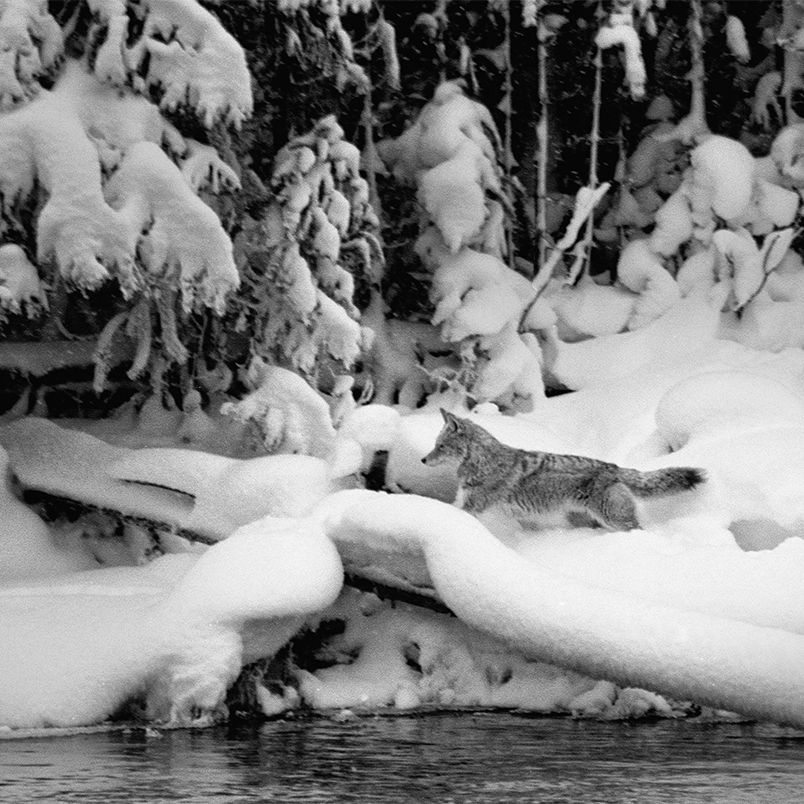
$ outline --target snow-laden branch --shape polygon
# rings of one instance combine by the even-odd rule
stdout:
[[[237,42],[221,25],[213,15],[194,0],[149,0],[130,4],[120,0],[88,0],[88,4],[106,30],[106,37],[95,58],[94,71],[99,80],[121,86],[134,76],[134,86],[140,91],[156,90],[161,93],[160,108],[172,111],[186,104],[194,109],[209,129],[218,118],[238,127],[252,112],[251,83],[244,52]],[[141,31],[131,43],[132,28],[127,11],[138,16]]]
[[[181,287],[186,308],[197,301],[221,310],[225,294],[239,284],[230,243],[215,213],[198,198],[160,146],[165,137],[177,148],[185,148],[182,138],[162,120],[157,108],[144,99],[100,84],[76,62],[70,62],[53,92],[44,92],[29,105],[0,117],[0,186],[7,214],[38,185],[47,197],[37,221],[37,257],[40,262],[53,258],[62,274],[81,288],[93,288],[114,274],[128,293],[142,287],[145,278],[165,280]],[[115,169],[110,181],[105,181],[103,172]]]
[[[146,232],[139,238],[138,251],[143,266],[149,273],[170,285],[180,287],[185,308],[189,309],[196,300],[222,313],[226,295],[239,281],[233,258],[232,243],[221,226],[217,216],[190,188],[179,169],[155,143],[143,142],[127,148],[120,166],[106,187],[106,194],[113,206],[120,212],[130,233]]]
[[[63,36],[61,28],[48,11],[48,4],[34,0],[1,0],[0,5],[0,108],[7,108],[24,99],[34,96],[39,90],[38,78],[45,71],[53,66],[63,49]]]
[[[130,86],[141,92],[155,90],[161,94],[160,108],[170,111],[185,105],[193,108],[208,127],[220,119],[237,126],[251,113],[252,105],[250,78],[243,50],[213,15],[194,0],[144,0],[137,2],[122,0],[86,0],[89,9],[98,21],[92,26],[101,41],[93,59],[93,71],[99,81],[121,87]],[[12,106],[39,93],[39,77],[54,65],[63,52],[63,31],[41,0],[3,0],[0,4],[0,108]]]
[[[577,192],[572,217],[563,235],[554,248],[550,256],[540,268],[532,283],[537,292],[541,292],[549,280],[553,271],[566,251],[576,243],[582,226],[589,219],[597,205],[610,188],[610,183],[606,182],[596,188],[582,187]]]
[[[55,91],[44,95],[26,107],[0,118],[0,186],[6,210],[10,213],[17,201],[28,196],[37,182],[48,196],[37,221],[38,260],[43,261],[53,256],[62,274],[82,288],[94,287],[107,279],[110,271],[116,272],[125,287],[137,285],[135,264],[134,243],[121,218],[106,202],[103,196],[101,166],[99,156],[82,123],[72,95]]]

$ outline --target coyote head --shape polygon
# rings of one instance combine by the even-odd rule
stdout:
[[[465,456],[470,445],[471,435],[468,429],[472,424],[441,408],[441,413],[444,419],[444,424],[438,436],[432,451],[422,458],[422,462],[429,466],[437,466],[452,460],[459,460]]]

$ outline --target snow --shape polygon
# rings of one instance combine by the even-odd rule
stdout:
[[[591,704],[579,699],[588,695],[595,685],[590,679],[512,654],[506,645],[456,620],[411,607],[392,609],[386,605],[361,606],[355,595],[345,595],[327,614],[346,619],[347,629],[332,642],[332,649],[342,655],[359,654],[355,662],[300,673],[300,693],[305,701],[318,709],[365,708],[391,706],[400,710],[431,706],[435,707],[522,706],[532,711],[549,711],[558,706],[568,711],[591,709]]]
[[[161,146],[163,137],[182,153],[186,147],[182,139],[160,116],[157,108],[143,98],[98,82],[79,62],[68,59],[52,92],[43,91],[28,105],[5,114],[0,121],[0,188],[8,206],[31,194],[36,180],[41,184],[47,197],[37,221],[37,260],[41,263],[54,256],[62,274],[81,288],[95,288],[114,272],[127,292],[139,287],[142,279],[135,263],[138,256],[153,279],[168,277],[180,284],[186,307],[197,301],[221,309],[225,295],[239,284],[232,254],[232,245],[215,213],[196,195]],[[118,168],[105,187],[103,172]]]
[[[340,436],[353,440],[358,445],[361,451],[361,459],[360,470],[367,471],[376,452],[381,451],[387,452],[397,441],[401,424],[401,414],[391,406],[379,404],[373,404],[355,408],[344,420],[339,429]]]
[[[716,248],[726,259],[732,270],[734,303],[741,308],[758,290],[764,277],[763,267],[759,257],[759,251],[751,234],[746,229],[740,228],[736,231],[726,230],[718,230],[712,235],[712,240]]]
[[[192,0],[150,0],[142,13],[142,32],[130,43],[126,41],[130,35],[124,7],[116,0],[94,0],[90,5],[108,27],[105,41],[101,47],[94,68],[99,79],[122,86],[130,70],[147,63],[144,86],[162,90],[161,108],[171,110],[186,105],[193,106],[208,129],[219,118],[238,126],[251,112],[252,104],[250,78],[243,50],[212,14]]]
[[[254,390],[237,403],[227,404],[221,411],[242,421],[252,420],[258,423],[263,440],[269,449],[284,447],[284,451],[299,452],[324,458],[330,457],[335,449],[336,433],[331,421],[328,407],[324,399],[299,375],[281,367],[269,365],[256,358],[250,366],[250,377]]]
[[[716,280],[715,273],[716,249],[711,245],[705,248],[700,248],[692,252],[684,261],[679,268],[675,277],[681,294],[684,298],[694,291],[704,288],[710,290],[714,285]]]
[[[804,144],[804,124],[796,123],[787,126],[781,130],[774,139],[769,155],[773,164],[780,175],[795,187],[799,187],[804,180],[799,157]]]
[[[741,373],[725,374],[712,373],[693,377],[669,391],[657,410],[658,433],[676,444],[672,461],[692,461],[708,470],[714,481],[712,492],[717,497],[708,506],[711,514],[719,514],[726,525],[736,522],[754,523],[761,532],[771,522],[791,536],[801,536],[804,531],[804,513],[799,488],[800,473],[804,465],[804,433],[800,393],[795,396],[781,384]],[[692,392],[693,404],[677,404],[679,396]],[[735,392],[745,395],[737,403],[730,394]],[[686,418],[683,427],[678,423]]]
[[[761,179],[757,179],[758,208],[770,221],[773,226],[778,227],[790,226],[794,221],[801,198],[793,191]]]
[[[10,0],[3,5],[0,15],[0,44],[3,54],[0,64],[0,107],[6,108],[23,99],[37,93],[39,75],[53,66],[63,49],[63,32],[60,26],[44,6],[24,0]]]
[[[384,321],[378,293],[362,320],[374,328],[381,404],[353,407],[351,376],[335,374],[329,401],[295,372],[254,359],[245,378],[252,391],[222,413],[256,428],[269,455],[243,460],[175,446],[182,437],[202,441],[216,426],[194,391],[185,396],[184,416],[159,410],[138,435],[158,445],[119,446],[42,419],[25,419],[0,427],[0,551],[0,726],[31,728],[98,723],[137,700],[151,720],[178,725],[210,722],[223,714],[226,691],[246,663],[272,657],[296,635],[335,620],[344,626],[282,691],[259,686],[257,696],[269,716],[294,708],[500,706],[610,717],[682,712],[685,701],[804,728],[804,352],[804,270],[791,249],[801,129],[785,130],[763,164],[736,141],[712,135],[692,151],[690,171],[657,212],[654,232],[622,249],[615,286],[602,288],[586,275],[572,288],[552,282],[522,324],[520,320],[609,187],[581,188],[567,231],[532,282],[505,263],[495,157],[497,137],[489,112],[449,81],[439,86],[410,130],[379,148],[392,171],[414,183],[429,219],[416,247],[432,277],[433,326]],[[221,116],[237,123],[249,104],[225,83],[239,80],[240,56],[203,11],[184,0],[150,0],[142,36],[129,47],[120,2],[95,0],[91,7],[109,26],[91,74],[70,62],[53,90],[0,119],[0,188],[8,200],[29,192],[37,179],[49,194],[39,221],[39,258],[54,255],[63,273],[89,287],[115,269],[128,290],[137,286],[134,253],[147,273],[181,286],[187,308],[197,299],[218,310],[237,281],[231,243],[196,191],[237,184],[237,177],[212,148],[180,137],[151,103],[123,89],[125,56],[150,57],[147,84],[170,82],[162,108],[191,103],[209,123]],[[441,405],[470,418],[511,447],[584,455],[646,470],[670,466],[699,466],[707,481],[693,491],[638,504],[640,529],[613,533],[558,515],[524,522],[499,509],[475,517],[456,506],[456,467],[422,465],[442,425]],[[281,205],[275,220],[294,231],[309,207],[312,241],[305,257],[290,236],[282,256],[288,294],[304,326],[316,323],[311,345],[348,365],[358,358],[366,334],[351,304],[351,277],[337,262],[360,205],[359,154],[330,117],[276,159]],[[23,487],[124,517],[123,536],[92,549],[91,523],[47,525],[13,493],[12,469]],[[18,247],[0,248],[0,303],[10,307],[39,297],[37,270]],[[450,347],[473,374],[471,413],[462,390],[436,392],[419,408],[427,377]],[[625,23],[604,28],[600,46],[624,45],[631,90],[639,94],[641,58],[634,28]],[[345,576],[415,595],[433,611],[342,588]],[[387,452],[386,493],[353,488],[379,452]],[[548,398],[543,379],[573,392]],[[354,197],[333,189],[351,175]],[[209,76],[212,61],[233,71]],[[154,528],[163,555],[154,558]]]
[[[469,146],[471,142],[488,161],[494,160],[494,144],[500,140],[491,113],[481,104],[468,98],[457,81],[446,81],[438,86],[431,101],[426,105],[414,124],[397,139],[379,143],[380,156],[399,177],[411,179],[421,172],[455,160],[454,166],[477,160],[477,151]],[[489,170],[483,170],[484,178],[490,179]]]
[[[732,371],[714,371],[698,373],[676,384],[662,398],[656,410],[657,430],[675,452],[695,439],[713,439],[725,434],[738,433],[744,434],[753,429],[798,425],[804,418],[804,405],[800,395],[781,382],[746,372]]]
[[[351,317],[345,308],[333,300],[320,289],[317,292],[317,300],[318,328],[313,339],[314,343],[319,344],[330,355],[344,365],[349,366],[353,365],[361,353],[362,330],[360,324]]]
[[[557,357],[550,369],[556,379],[570,389],[579,389],[589,385],[626,376],[641,366],[667,363],[677,359],[685,359],[706,344],[712,342],[719,323],[719,312],[706,298],[696,293],[676,304],[664,315],[637,331],[600,337],[578,343],[555,342]]]
[[[775,69],[764,74],[758,81],[755,88],[752,106],[752,118],[767,131],[773,127],[774,113],[776,120],[782,120],[783,116],[778,98],[783,82],[782,74]]]
[[[190,516],[180,522],[181,528],[213,538],[222,538],[240,527],[268,515],[279,516],[301,516],[336,486],[328,466],[322,459],[306,455],[275,455],[243,460],[229,459],[189,450],[156,448],[139,450],[110,467],[109,474],[115,478],[132,482],[156,483],[172,489],[190,494],[196,499]]]
[[[139,241],[138,252],[145,269],[151,274],[181,288],[184,309],[191,309],[197,295],[202,303],[223,313],[226,295],[239,285],[239,277],[234,261],[232,244],[214,211],[199,198],[185,181],[180,170],[155,143],[139,142],[126,149],[118,169],[106,187],[106,198],[124,220],[128,229]]]
[[[17,499],[11,488],[11,474],[7,452],[0,447],[0,472],[4,478],[0,490],[0,509],[4,512],[0,529],[0,550],[4,559],[0,568],[0,581],[6,582],[28,577],[59,575],[67,572],[91,567],[91,563],[80,556],[62,549],[55,543],[47,526],[33,511]]]
[[[537,535],[520,533],[512,545],[516,552],[542,567],[591,585],[613,590],[676,609],[687,609],[802,634],[802,621],[797,597],[804,547],[800,539],[790,539],[777,549],[747,552],[741,549],[730,532],[714,523],[707,526],[703,519],[680,519],[652,532],[624,533],[609,537],[583,532],[572,534],[559,530],[545,531]],[[718,584],[711,583],[713,575],[717,577]]]
[[[690,155],[693,172],[692,190],[694,209],[698,198],[702,204],[708,203],[716,215],[727,220],[737,217],[744,212],[751,200],[755,166],[754,158],[745,146],[735,140],[713,134],[692,151]]]
[[[438,228],[449,251],[455,253],[478,233],[486,217],[485,193],[482,181],[485,158],[480,147],[468,139],[452,158],[439,164],[423,173],[419,181],[419,200]]]
[[[36,269],[29,260],[21,247],[14,244],[2,244],[0,248],[0,308],[5,308],[15,312],[20,312],[24,307],[27,313],[32,309],[47,307],[47,298],[43,287],[39,280]]]
[[[727,42],[729,49],[737,60],[743,63],[749,62],[751,58],[751,53],[744,26],[740,18],[730,14],[727,17],[725,29]]]
[[[515,401],[518,397],[528,409],[532,408],[534,401],[542,398],[545,392],[541,372],[541,348],[533,333],[518,334],[515,324],[511,321],[498,333],[478,338],[478,347],[483,355],[477,366],[477,378],[473,387],[473,395],[481,402],[493,400],[505,401],[510,407],[516,407]]]
[[[631,330],[638,329],[657,319],[671,308],[680,299],[680,292],[676,281],[664,267],[661,261],[650,249],[654,244],[652,238],[649,245],[648,240],[635,240],[628,244],[621,253],[617,268],[618,281],[629,290],[639,294],[627,323],[627,328]],[[657,213],[657,226],[660,225]]]
[[[677,252],[681,244],[687,241],[693,235],[693,222],[687,193],[679,188],[657,211],[655,217],[656,227],[650,238],[650,244],[652,249],[659,254],[667,256]]]
[[[502,514],[475,518],[451,504],[457,488],[453,469],[420,464],[442,424],[437,401],[416,412],[385,406],[360,406],[346,418],[338,437],[360,443],[364,468],[376,450],[389,450],[387,481],[399,494],[342,489],[323,458],[287,454],[240,461],[177,448],[119,448],[41,420],[24,420],[1,429],[0,436],[24,485],[113,507],[173,515],[176,525],[226,538],[204,553],[167,554],[142,566],[87,569],[86,553],[66,552],[33,514],[9,495],[2,507],[28,521],[3,537],[10,546],[23,530],[38,549],[36,565],[23,561],[0,584],[0,620],[10,696],[0,696],[0,722],[17,727],[98,723],[138,694],[152,719],[180,724],[218,716],[225,691],[246,661],[273,654],[305,624],[342,620],[343,632],[329,640],[317,669],[295,668],[295,687],[258,693],[268,714],[301,705],[323,708],[507,706],[599,716],[680,715],[685,701],[804,727],[804,621],[800,607],[804,574],[804,512],[800,492],[804,471],[804,358],[798,349],[771,354],[717,338],[717,317],[705,316],[706,300],[693,296],[642,330],[609,337],[630,343],[617,370],[596,378],[600,352],[577,364],[588,379],[576,393],[541,399],[532,413],[503,416],[489,403],[467,415],[505,442],[524,448],[586,454],[645,469],[687,464],[704,468],[709,480],[698,490],[640,506],[642,529],[616,534],[565,522],[520,523]],[[343,571],[448,605],[457,618],[351,591],[339,595]],[[675,336],[651,331],[673,314]],[[181,494],[142,483],[166,484]]]
[[[555,313],[555,321],[536,322],[530,326],[533,330],[548,329],[553,323],[557,324],[557,333],[562,341],[571,342],[620,332],[625,328],[634,308],[636,296],[621,285],[598,285],[588,274],[584,274],[575,285],[565,285],[552,281],[538,301],[545,301]],[[530,314],[526,321],[532,321]]]
[[[153,519],[177,526],[192,510],[192,501],[185,496],[152,487],[146,489],[113,482],[107,470],[114,462],[129,454],[130,450],[113,446],[82,432],[62,429],[52,422],[37,418],[19,420],[0,428],[0,442],[8,452],[13,469],[24,486],[69,499],[85,500],[96,507],[118,510],[128,515]]]
[[[602,49],[620,45],[623,49],[626,82],[633,98],[638,100],[644,97],[647,77],[644,61],[642,56],[639,36],[629,19],[628,24],[623,23],[602,27],[596,37],[596,45]]]
[[[505,211],[499,199],[506,200],[500,177],[500,138],[489,110],[466,96],[459,81],[443,81],[413,123],[399,138],[378,142],[377,153],[398,179],[416,184],[418,201],[425,212],[415,250],[433,277],[429,296],[435,307],[431,323],[439,328],[442,341],[455,344],[453,362],[461,364],[461,371],[477,376],[470,390],[479,401],[495,400],[514,408],[531,406],[545,391],[539,379],[540,348],[531,332],[519,337],[520,320],[536,296],[534,285],[505,262],[507,247]],[[580,227],[579,215],[588,216],[595,202],[583,202],[588,193],[584,188],[578,193],[578,207],[568,236],[575,238]],[[605,192],[607,185],[591,194],[595,199]]]
[[[534,294],[530,284],[523,276],[511,270],[498,258],[464,247],[458,253],[446,255],[439,259],[433,278],[431,293],[431,299],[436,305],[432,320],[433,324],[442,325],[442,338],[446,341],[459,341],[471,335],[492,335],[500,332],[508,321],[517,320]]]
[[[622,684],[658,689],[666,694],[789,724],[804,725],[801,697],[804,692],[804,638],[776,627],[766,628],[718,616],[645,603],[630,595],[620,595],[546,571],[506,547],[472,516],[435,500],[414,495],[387,495],[375,492],[356,491],[337,494],[315,517],[337,544],[340,539],[389,542],[412,542],[422,549],[435,588],[460,619],[522,650],[527,655],[595,677],[615,678]]]
[[[30,418],[0,428],[0,441],[12,457],[14,469],[24,485],[69,500],[79,500],[96,508],[119,511],[124,514],[216,540],[224,538],[239,527],[266,516],[303,516],[327,494],[350,485],[349,476],[359,466],[359,451],[347,443],[331,464],[315,456],[283,454],[247,459],[234,459],[195,450],[164,447],[133,449],[112,446],[86,433],[66,430],[47,420]]]
[[[331,603],[341,590],[342,572],[339,556],[318,526],[295,522],[289,527],[248,526],[200,556],[163,556],[144,567],[104,569],[64,574],[54,581],[10,585],[0,589],[0,637],[5,645],[0,660],[3,690],[0,696],[0,723],[13,727],[71,726],[97,722],[114,714],[133,695],[144,690],[149,717],[174,724],[208,721],[223,705],[226,689],[235,679],[243,663],[276,651],[297,631],[307,615]]]

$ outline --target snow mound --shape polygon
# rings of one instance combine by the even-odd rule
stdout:
[[[32,583],[0,588],[0,676],[4,681],[0,699],[0,723],[12,727],[72,726],[100,722],[113,714],[132,697],[144,696],[149,718],[176,724],[207,721],[222,713],[226,690],[245,663],[274,653],[298,630],[305,616],[331,604],[341,590],[342,568],[337,552],[318,526],[293,521],[292,526],[249,526],[197,558],[189,555],[165,556],[144,567],[109,569],[64,575],[57,583]]]
[[[379,404],[370,404],[358,407],[348,415],[338,430],[340,436],[354,440],[360,447],[362,451],[362,468],[367,469],[373,456],[378,451],[388,451],[397,440],[401,424],[401,416],[399,412],[390,406]]]
[[[706,614],[659,606],[564,578],[535,566],[495,539],[473,516],[437,501],[412,495],[403,496],[353,490],[333,495],[315,516],[336,544],[342,539],[412,543],[422,551],[437,592],[461,620],[512,645],[530,657],[625,686],[645,687],[660,693],[791,725],[804,726],[804,638],[796,634]]]
[[[679,301],[660,317],[635,331],[600,337],[578,343],[556,343],[557,356],[550,370],[554,377],[565,386],[574,390],[623,377],[643,367],[687,356],[714,340],[720,316],[719,310],[698,294]]]
[[[0,475],[2,479],[0,486],[0,554],[2,558],[0,565],[0,580],[5,581],[27,578],[54,576],[82,569],[89,569],[92,563],[78,555],[60,549],[53,540],[49,529],[43,521],[14,495],[11,484],[11,474],[7,451],[0,446]]]
[[[513,549],[543,570],[655,604],[680,610],[695,611],[804,635],[804,618],[800,602],[804,589],[804,540],[791,538],[774,549],[748,552],[741,549],[731,532],[704,515],[680,518],[654,530],[611,534],[593,530],[542,530],[537,533],[520,532],[512,542]]]
[[[673,450],[678,450],[693,438],[698,439],[716,436],[727,432],[746,431],[778,425],[798,425],[804,422],[804,400],[780,382],[746,372],[713,371],[694,375],[677,384],[667,391],[657,407],[656,418],[658,431]]]
[[[694,208],[708,204],[716,215],[726,220],[736,218],[745,212],[752,198],[755,169],[755,159],[747,148],[738,141],[718,135],[712,135],[694,149],[690,155],[693,177],[691,193]]]

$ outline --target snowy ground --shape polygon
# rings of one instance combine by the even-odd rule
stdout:
[[[214,545],[205,550],[176,537],[162,541],[167,554],[150,560],[149,540],[134,524],[113,540],[46,526],[6,489],[2,501],[0,589],[0,724],[13,729],[92,724],[112,716],[131,699],[143,700],[149,719],[182,724],[220,716],[226,691],[246,663],[275,654],[299,629],[340,624],[317,643],[316,662],[287,667],[283,683],[260,688],[260,703],[268,715],[302,704],[318,708],[465,706],[500,706],[608,717],[688,712],[690,703],[804,728],[804,355],[798,348],[770,354],[717,338],[698,307],[680,305],[669,339],[661,319],[638,332],[571,344],[557,365],[580,391],[540,401],[532,413],[502,417],[490,404],[468,415],[509,445],[590,455],[643,469],[689,464],[707,470],[705,486],[640,508],[643,529],[622,533],[552,522],[521,524],[500,513],[475,518],[451,505],[456,487],[454,473],[421,465],[442,423],[437,403],[415,412],[371,406],[358,409],[341,429],[341,438],[356,438],[366,450],[389,448],[388,481],[398,494],[349,489],[347,478],[323,458],[280,456],[243,461],[186,450],[111,446],[44,422],[22,421],[2,429],[0,437],[24,484],[205,534]],[[392,605],[343,587],[343,567],[390,584],[428,591],[452,609],[457,618],[410,606]]]

